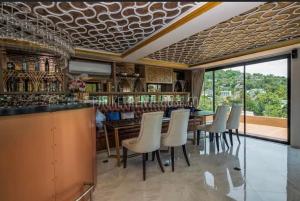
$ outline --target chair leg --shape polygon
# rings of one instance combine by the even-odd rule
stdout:
[[[156,150],[155,152],[151,152],[156,154],[156,156],[157,160],[159,164],[161,170],[164,174],[164,170],[160,156],[160,154],[159,150]]]
[[[171,158],[172,168],[172,172],[174,172],[174,147],[171,147]]]
[[[123,147],[123,168],[126,168],[127,164],[127,148],[125,147]]]
[[[146,154],[146,161],[148,161],[148,153],[144,153]]]
[[[231,146],[233,146],[232,132],[232,129],[229,129],[229,135]]]
[[[213,140],[213,133],[209,132],[209,137],[211,143]]]
[[[223,138],[227,147],[228,148],[229,148],[228,141],[227,143],[226,133],[224,132],[223,133],[222,132]]]
[[[152,154],[152,161],[156,160],[155,159],[155,153],[157,152],[153,151]]]
[[[219,137],[218,133],[215,133],[216,139],[217,150],[219,153]]]
[[[201,131],[197,130],[197,145],[201,144],[200,143],[200,135]]]
[[[236,133],[239,144],[240,144],[239,134],[238,129],[236,129]]]
[[[187,154],[186,149],[186,145],[184,145],[186,144],[182,145],[182,147],[185,159],[188,165],[189,167],[190,165],[190,164]]]
[[[144,153],[142,154],[143,160],[143,179],[145,182],[146,178],[146,153]]]

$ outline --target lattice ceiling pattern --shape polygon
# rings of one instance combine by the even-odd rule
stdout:
[[[274,2],[272,3],[267,3],[240,15],[230,19],[206,30],[200,32],[183,40],[150,55],[148,57],[153,59],[177,62],[191,65],[204,63],[227,56],[231,54],[276,43],[300,37],[300,3],[296,2]]]
[[[18,2],[17,4],[24,10],[38,14],[48,19],[59,27],[68,32],[73,40],[74,47],[79,47],[98,50],[103,50],[118,53],[122,53],[151,34],[160,29],[185,12],[198,4],[194,2],[97,2],[81,2]],[[18,12],[19,16],[23,12]]]

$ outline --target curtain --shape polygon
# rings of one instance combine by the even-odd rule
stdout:
[[[198,107],[200,101],[200,97],[202,89],[204,78],[205,70],[203,69],[198,69],[193,71],[192,72],[192,100],[195,107]]]

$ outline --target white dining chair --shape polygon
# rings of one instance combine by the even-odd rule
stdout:
[[[122,141],[123,151],[123,162],[124,168],[126,168],[127,162],[127,152],[128,150],[133,151],[133,152],[142,154],[143,162],[143,180],[147,179],[146,178],[146,166],[147,154],[150,152],[155,152],[158,161],[162,172],[164,172],[164,169],[161,162],[159,148],[160,150],[161,140],[161,134],[162,124],[163,112],[152,112],[150,113],[144,113],[142,116],[140,131],[139,136],[135,138],[127,139]]]
[[[182,146],[184,157],[189,167],[190,163],[187,155],[186,148],[187,137],[188,131],[187,133],[189,120],[190,110],[188,109],[180,109],[178,110],[172,111],[169,125],[167,133],[163,133],[162,136],[161,142],[162,146],[166,146],[171,148],[171,155],[172,171],[174,171],[174,147]]]
[[[226,128],[227,128],[229,132],[230,142],[232,146],[233,144],[232,135],[232,131],[235,130],[236,132],[237,137],[239,144],[240,142],[238,129],[240,124],[240,118],[242,110],[242,106],[241,106],[237,104],[233,104],[227,121]]]
[[[224,105],[220,106],[218,106],[213,122],[210,124],[206,124],[197,126],[197,130],[204,131],[205,133],[208,132],[213,134],[211,135],[215,135],[216,139],[217,150],[219,151],[219,134],[220,132],[223,136],[224,141],[228,148],[229,148],[225,133],[226,131],[227,113],[227,112],[229,109],[229,107]]]

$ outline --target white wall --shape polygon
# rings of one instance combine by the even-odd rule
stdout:
[[[291,62],[291,145],[294,147],[300,148],[300,47],[298,50],[298,58],[296,59],[292,59]]]
[[[112,70],[111,63],[98,62],[94,61],[82,60],[70,60],[69,65],[69,71],[75,73],[90,73],[94,75],[111,75]]]

